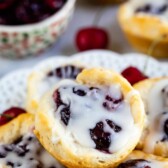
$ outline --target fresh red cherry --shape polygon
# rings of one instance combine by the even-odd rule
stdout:
[[[66,0],[45,0],[45,1],[49,8],[50,6],[51,9],[58,10],[61,8],[63,8],[61,7],[65,4]]]
[[[132,85],[138,82],[148,78],[147,76],[146,76],[139,70],[135,67],[129,66],[131,67],[126,68],[123,72],[122,70],[122,73],[121,73],[123,77],[127,79],[130,83]]]
[[[27,112],[23,109],[17,107],[13,107],[9,109],[4,112],[0,115],[0,126],[1,126],[7,123],[21,114],[26,113]]]
[[[108,42],[108,35],[106,31],[104,29],[95,27],[91,27],[89,28],[85,28],[78,31],[76,38],[76,42],[77,48],[81,51],[89,50],[94,49],[103,49],[107,48]]]
[[[11,6],[15,0],[0,0],[0,10],[4,10]]]

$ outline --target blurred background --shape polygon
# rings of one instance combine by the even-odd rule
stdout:
[[[81,28],[93,26],[97,26],[103,28],[108,32],[109,38],[109,42],[108,49],[121,53],[129,52],[133,51],[133,49],[127,41],[118,23],[117,18],[117,12],[119,4],[120,3],[110,3],[106,4],[105,1],[102,3],[95,2],[91,3],[91,0],[77,0],[75,12],[72,20],[69,25],[68,29],[57,44],[53,50],[53,53],[56,52],[60,54],[70,55],[77,52],[77,50],[74,42],[76,34]],[[95,24],[95,20],[96,18],[96,22]]]
[[[19,59],[12,59],[1,57],[0,60],[0,76],[14,69],[29,67],[35,64],[41,60],[51,56],[60,55],[70,56],[71,55],[78,52],[79,50],[77,49],[75,41],[76,41],[76,35],[79,30],[88,27],[98,27],[102,28],[107,31],[109,38],[108,36],[109,41],[107,49],[121,53],[130,52],[134,51],[133,50],[130,45],[129,45],[122,32],[117,21],[117,16],[118,4],[110,3],[111,1],[110,0],[104,1],[98,0],[100,1],[82,0],[77,0],[74,13],[65,31],[53,45],[53,46],[48,49],[42,53],[40,54],[34,54],[33,56],[25,58]]]

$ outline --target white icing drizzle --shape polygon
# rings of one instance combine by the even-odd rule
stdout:
[[[59,82],[60,79],[58,77],[54,76],[50,77],[45,77],[40,81],[38,89],[38,96],[37,94],[39,100],[40,97],[41,98],[44,93],[45,93],[58,82]]]
[[[154,85],[151,90],[148,97],[147,102],[148,107],[147,108],[149,113],[148,117],[149,127],[148,125],[149,132],[145,142],[144,151],[148,152],[149,153],[153,153],[155,145],[158,143],[156,142],[162,141],[164,137],[165,133],[163,132],[163,128],[165,120],[168,119],[168,109],[165,105],[165,100],[163,96],[162,89],[166,87],[168,84],[168,80],[161,80]],[[164,114],[162,113],[165,112]]]
[[[161,162],[157,161],[153,161],[148,165],[152,167],[150,168],[165,168],[166,164],[166,163]]]
[[[0,155],[5,155],[5,157],[4,158],[0,157],[0,165],[7,165],[12,167],[13,168],[18,168],[16,167],[23,168],[64,168],[64,166],[63,166],[48,153],[41,145],[32,133],[29,133],[25,135],[20,142],[16,144],[4,145],[0,145]],[[19,153],[26,151],[22,149],[22,145],[25,150],[26,147],[27,152],[24,154],[22,153],[19,157],[18,153]],[[13,149],[9,151],[3,149],[5,148],[9,148]]]
[[[136,132],[135,130],[133,117],[131,113],[130,108],[129,99],[124,99],[117,108],[113,111],[109,111],[103,107],[103,103],[105,100],[106,95],[110,95],[113,98],[118,99],[122,97],[120,85],[112,85],[108,87],[101,86],[95,87],[100,89],[89,90],[89,86],[79,85],[75,81],[69,80],[63,80],[59,85],[58,89],[60,93],[61,99],[65,104],[70,104],[71,117],[67,126],[65,126],[60,117],[60,112],[63,107],[63,105],[58,108],[56,112],[56,119],[65,127],[67,134],[71,134],[74,138],[76,142],[85,147],[91,148],[95,148],[96,146],[93,140],[91,139],[89,130],[95,128],[96,124],[101,121],[104,123],[104,131],[111,133],[111,143],[109,149],[111,153],[118,151],[126,145],[132,136]],[[117,133],[106,123],[106,119],[112,120],[115,124],[121,127],[123,129]],[[87,94],[85,96],[81,96],[74,94],[72,88],[84,90]],[[54,140],[54,134],[52,138]]]
[[[147,162],[143,161],[145,162],[141,162],[137,164],[136,168],[146,168],[143,166],[150,166],[150,168],[165,168],[166,163],[164,162],[157,161],[155,160],[148,160]]]
[[[133,12],[140,7],[142,7],[148,4],[150,4],[153,8],[153,13],[151,12],[139,12],[135,14],[142,16],[141,15],[143,16],[144,15],[154,15],[166,21],[168,20],[168,8],[163,12],[156,14],[152,14],[155,13],[155,10],[160,7],[160,8],[164,6],[162,5],[168,5],[168,1],[166,0],[130,0],[129,5],[130,3],[130,10]]]

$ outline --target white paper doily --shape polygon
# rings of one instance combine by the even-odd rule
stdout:
[[[142,71],[145,72],[146,75],[150,77],[155,77],[168,76],[168,64],[166,63],[161,63],[152,58],[147,57],[144,55],[135,53],[122,55],[109,51],[95,50],[97,51],[92,51],[75,54],[74,56],[68,57],[63,56],[50,58],[41,62],[35,66],[35,69],[41,70],[47,66],[55,67],[69,62],[81,62],[81,63],[91,67],[102,67],[110,69],[113,69],[119,72],[120,72],[124,69],[129,66],[134,66],[138,68]],[[27,79],[29,74],[31,70],[25,69],[21,69],[21,70],[14,72],[11,73],[4,77],[0,80],[0,114],[4,110],[12,106],[14,106],[25,107],[26,95]]]
[[[52,57],[48,59],[42,61],[34,67],[36,68],[34,69],[38,69],[40,70],[49,66],[52,67],[58,66],[69,62],[80,62],[85,65],[87,66],[94,67],[102,67],[115,70],[115,71],[120,72],[124,69],[129,66],[134,66],[144,72],[147,76],[152,77],[168,76],[168,63],[163,63],[159,62],[153,58],[147,56],[142,54],[135,53],[125,54],[121,55],[114,52],[101,50],[93,50],[95,51],[90,51],[76,54],[70,57],[61,56],[57,57]]]
[[[9,74],[4,77],[0,80],[0,113],[1,113],[5,110],[11,107],[20,107],[24,108],[25,106],[26,95],[27,85],[27,79],[30,72],[30,70],[28,69],[21,69],[23,70],[16,71]]]

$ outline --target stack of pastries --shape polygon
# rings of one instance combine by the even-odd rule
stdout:
[[[1,114],[0,121],[0,167],[5,168],[61,168],[65,167],[72,168],[168,168],[168,78],[147,79],[131,86],[128,81],[119,74],[111,70],[99,68],[87,68],[87,66],[77,63],[71,63],[58,66],[51,66],[47,65],[40,69],[34,69],[30,75],[28,81],[27,97],[25,110],[15,106],[8,109]]]

